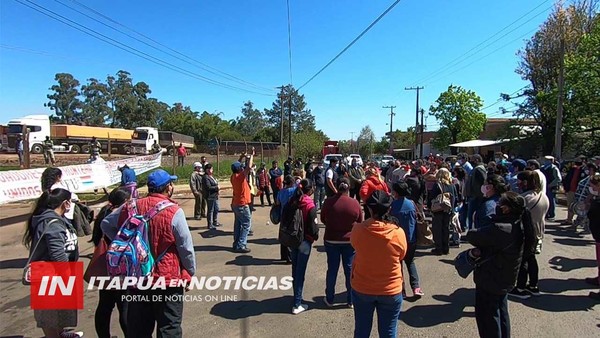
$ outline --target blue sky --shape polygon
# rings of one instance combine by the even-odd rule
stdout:
[[[415,91],[404,91],[407,86],[423,86],[420,102],[426,110],[451,83],[474,91],[482,97],[486,106],[497,101],[500,93],[511,93],[526,85],[514,71],[518,63],[516,53],[550,13],[553,2],[536,0],[477,1],[403,0],[364,36],[321,74],[300,90],[316,118],[317,126],[333,139],[349,139],[352,131],[355,138],[363,126],[370,125],[378,138],[389,130],[389,110],[381,107],[395,105],[394,129],[404,129],[415,124]],[[260,87],[273,88],[290,82],[288,52],[287,9],[285,0],[157,1],[123,0],[106,1],[90,0],[39,0],[34,3],[118,41],[183,69],[214,80],[261,93],[266,91],[206,72],[192,61],[187,63],[134,40],[64,6],[61,2],[99,20],[104,20],[77,3],[81,3],[119,23],[140,32],[177,52]],[[92,77],[104,80],[119,70],[129,71],[135,82],[143,81],[150,85],[153,97],[170,104],[181,102],[196,111],[223,112],[224,119],[232,119],[239,115],[243,102],[250,100],[260,109],[270,107],[275,97],[219,87],[162,67],[103,42],[31,9],[14,0],[1,0],[0,5],[0,123],[28,114],[51,114],[43,105],[57,72],[71,73],[82,83]],[[290,0],[293,84],[298,88],[338,53],[395,1],[389,0],[360,1],[356,0]],[[496,105],[484,111],[491,117],[500,117]],[[429,116],[427,123],[429,131],[438,128],[435,119]],[[131,34],[136,34],[108,21],[103,21]],[[463,55],[487,39],[486,43]],[[18,0],[31,5],[30,0]]]

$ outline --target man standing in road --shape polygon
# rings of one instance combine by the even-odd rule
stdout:
[[[190,183],[190,187],[193,194],[195,198],[194,211],[194,219],[199,220],[206,216],[206,207],[204,202],[203,193],[203,186],[202,188],[204,174],[201,162],[195,162],[193,166],[195,171],[191,174]]]
[[[178,286],[178,281],[189,281],[195,273],[196,267],[194,246],[190,232],[183,209],[176,202],[171,199],[174,191],[173,181],[177,180],[177,176],[172,176],[160,168],[152,172],[148,177],[148,196],[136,201],[137,210],[139,215],[144,215],[161,203],[171,203],[149,222],[149,236],[150,252],[163,255],[156,260],[152,276],[155,280],[164,278],[166,289],[129,289],[133,299],[147,299],[147,301],[132,301],[128,303],[128,312],[127,319],[129,331],[127,337],[151,337],[155,328],[157,337],[182,337],[183,302],[184,288],[180,286],[170,287],[173,283]],[[101,227],[105,235],[111,240],[115,238],[120,227],[129,216],[129,209],[122,207],[104,218]]]
[[[550,207],[546,216],[546,219],[550,221],[554,221],[555,217],[556,201],[556,195],[559,189],[559,187],[562,181],[562,177],[560,171],[554,163],[556,159],[552,156],[545,156],[545,164],[542,170],[543,173],[546,177],[547,186],[546,191],[547,196],[550,202]]]
[[[353,158],[351,162],[351,166],[349,170],[349,177],[350,185],[349,196],[352,198],[356,198],[360,203],[360,193],[359,195],[360,188],[365,179],[365,173],[362,167],[357,164],[357,159]]]
[[[571,206],[575,201],[575,196],[578,186],[581,181],[587,177],[585,167],[583,162],[586,157],[579,156],[569,170],[563,182],[563,186],[567,197],[567,202],[568,212],[567,219],[562,222],[561,221],[561,225],[573,225],[574,211]]]
[[[92,137],[92,139],[89,144],[90,159],[90,163],[96,161],[100,153],[101,149],[101,145],[99,141],[97,141],[96,137]]]
[[[157,140],[154,140],[154,142],[152,146],[152,153],[155,154],[159,153],[163,150],[162,149],[158,143]]]
[[[466,197],[468,198],[467,207],[467,224],[469,229],[473,229],[473,215],[483,201],[484,197],[481,188],[487,177],[487,171],[483,163],[483,159],[480,154],[476,154],[471,157],[471,161],[474,167],[468,177],[466,185]]]
[[[329,167],[326,171],[325,176],[325,193],[328,198],[332,197],[337,194],[337,189],[334,182],[337,182],[339,175],[337,171],[338,159],[336,158],[331,158]]]
[[[290,156],[284,163],[284,177],[290,175],[292,175],[293,163],[293,158]]]
[[[19,164],[20,168],[24,168],[24,147],[22,138],[19,134],[19,136],[17,136],[16,145],[16,149],[18,156],[19,160]]]
[[[244,168],[240,162],[235,162],[231,165],[232,173],[230,180],[233,188],[232,207],[234,214],[234,235],[233,248],[236,253],[248,253],[252,251],[247,246],[247,239],[251,226],[251,210],[250,212],[251,197],[250,186],[248,180],[248,176],[253,165],[253,158],[255,154],[255,150],[253,146],[252,151]]]
[[[53,149],[54,144],[53,143],[49,136],[45,136],[47,137],[43,143],[45,164],[47,165],[51,163],[53,166],[57,163],[56,162]]]
[[[181,167],[183,167],[185,158],[187,155],[187,151],[184,146],[180,142],[178,149],[177,147],[178,165]]]

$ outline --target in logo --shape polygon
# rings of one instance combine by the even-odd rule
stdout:
[[[32,262],[31,265],[30,305],[32,309],[83,309],[83,262]]]

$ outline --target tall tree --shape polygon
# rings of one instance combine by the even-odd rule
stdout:
[[[48,107],[55,113],[52,118],[56,121],[61,123],[74,124],[81,122],[80,110],[82,106],[82,103],[78,97],[80,95],[79,90],[80,82],[68,73],[56,73],[55,79],[58,83],[49,88],[54,93],[46,95],[50,101],[44,105]]]
[[[108,102],[110,98],[108,94],[108,89],[107,85],[94,78],[89,78],[87,84],[81,87],[81,93],[84,99],[82,109],[82,119],[87,125],[94,126],[103,126],[110,115],[109,114],[110,109],[108,105]]]
[[[246,101],[244,105],[241,110],[241,116],[238,117],[235,122],[236,129],[245,137],[251,140],[261,141],[261,137],[260,133],[263,129],[267,127],[267,123],[263,116],[262,112],[258,109],[255,109],[252,101]]]
[[[518,53],[520,62],[516,72],[525,80],[531,82],[531,87],[523,91],[524,101],[517,106],[515,116],[522,119],[534,119],[540,127],[533,132],[540,136],[542,141],[542,149],[545,153],[549,153],[553,150],[558,94],[558,77],[561,64],[562,44],[568,61],[568,55],[575,54],[584,36],[590,33],[597,16],[597,0],[582,0],[565,7],[562,2],[558,3],[553,12],[534,35]],[[581,112],[579,107],[572,107],[569,102],[569,96],[574,92],[564,91],[565,101],[563,114],[564,138],[563,145],[567,145],[575,131],[580,128],[579,117]]]
[[[328,137],[320,130],[312,130],[300,133],[296,133],[292,135],[293,139],[293,146],[294,154],[298,157],[304,158],[313,157],[318,157],[322,150],[324,142],[328,140]]]
[[[373,131],[368,124],[361,129],[359,134],[357,138],[358,151],[361,156],[365,158],[369,157],[371,155],[374,148],[375,139],[375,135]]]
[[[281,108],[283,104],[284,112],[283,122],[284,128],[284,142],[287,142],[289,133],[288,134],[290,104],[291,102],[291,107],[292,133],[296,133],[316,130],[315,118],[312,114],[311,110],[307,108],[304,95],[300,95],[298,91],[291,84],[283,87],[283,95],[279,95],[277,99],[273,103],[271,109],[265,109],[264,113],[268,125],[272,128],[279,130],[281,119]],[[279,137],[270,141],[276,142],[279,141]]]
[[[480,111],[482,107],[482,100],[474,91],[466,90],[459,86],[450,85],[446,91],[442,93],[436,101],[430,108],[430,115],[434,116],[440,123],[440,127],[437,137],[433,140],[434,146],[438,149],[447,149],[450,144],[469,140],[477,138],[483,130],[486,122],[486,115]],[[453,154],[457,148],[452,148]]]

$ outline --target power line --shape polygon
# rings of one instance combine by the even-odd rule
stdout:
[[[493,41],[477,51],[469,55],[468,54],[477,49],[484,44],[504,31],[542,6],[549,1],[544,1],[537,6],[520,17],[491,36],[475,46],[466,52],[454,59],[445,65],[439,68],[435,71],[415,82],[416,83],[421,83],[429,80],[433,78],[451,68],[465,61],[479,53],[497,42],[508,35],[531,21],[548,10],[552,8],[552,6],[545,9],[520,25],[511,30]],[[463,59],[466,55],[467,57]]]
[[[136,56],[140,57],[151,62],[166,68],[196,79],[218,86],[229,89],[243,91],[266,96],[274,96],[267,94],[261,93],[238,87],[217,81],[187,70],[141,51],[133,47],[124,44],[116,40],[67,18],[42,6],[36,4],[29,0],[14,0],[17,2],[27,7],[86,34]],[[41,8],[41,10],[33,7],[31,5]]]
[[[164,48],[180,56],[180,57],[151,45],[125,32],[98,20],[58,0],[54,0],[57,2],[68,8],[97,22],[148,46],[180,60],[204,70],[212,74],[223,77],[243,85],[248,85],[253,87],[271,92],[274,89],[258,85],[252,83],[213,67],[180,52],[142,33],[137,31],[134,29],[122,24],[115,20],[97,11],[90,7],[75,0],[69,0],[72,2],[106,20],[124,28],[150,41],[155,44]],[[192,60],[192,64],[187,60]],[[185,58],[186,60],[182,59],[181,57]]]
[[[302,88],[308,84],[336,60],[354,44],[364,35],[376,24],[396,6],[401,0],[397,0],[389,6],[383,13],[364,30],[349,44],[331,60],[324,66],[320,70],[301,86],[298,89]]]
[[[497,101],[481,109],[481,110],[485,110],[501,102],[506,101],[502,98],[499,98]],[[528,87],[530,85],[525,85],[525,86],[517,90],[510,94],[509,93],[509,97]]]
[[[290,84],[293,84],[292,67],[292,54],[291,33],[291,29],[290,8],[290,4],[289,0],[287,0],[287,13],[288,33],[288,44],[289,64]]]

